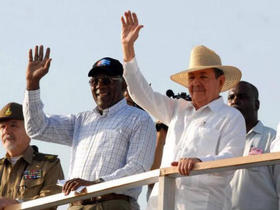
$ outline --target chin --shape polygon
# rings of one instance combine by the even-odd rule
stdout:
[[[7,151],[11,151],[15,150],[16,146],[17,145],[11,144],[4,144],[5,150]]]

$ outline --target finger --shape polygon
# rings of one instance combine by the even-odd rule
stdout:
[[[47,48],[46,51],[44,59],[45,60],[49,59],[50,55],[50,48]]]
[[[73,183],[70,189],[72,191],[76,191],[74,190],[78,189],[79,185],[80,186],[82,185],[78,182],[77,181],[73,182]]]
[[[124,17],[122,15],[121,19],[122,25],[124,28],[126,25],[126,23]]]
[[[38,46],[36,44],[35,48],[34,52],[35,50],[34,54],[35,52],[34,61],[38,60]]]
[[[175,161],[171,163],[171,166],[178,166],[178,161]]]
[[[135,29],[136,34],[138,35],[140,30],[145,26],[142,25],[138,25]]]
[[[29,49],[29,62],[32,62],[33,60],[32,49]]]
[[[135,25],[138,25],[138,19],[136,13],[132,13],[132,15],[133,21]]]
[[[130,11],[128,11],[126,16],[127,22],[128,26],[129,25],[133,24],[132,16]]]
[[[180,161],[178,165],[178,168],[179,174],[184,175],[184,162],[182,161]]]
[[[184,160],[183,164],[184,163],[182,166],[182,171],[183,175],[187,176],[188,174],[188,165],[189,161],[188,160]]]
[[[63,190],[65,195],[69,195],[74,185],[75,186],[76,185],[76,181],[75,180],[71,180],[67,182],[66,181],[65,188],[63,186]]]
[[[43,59],[43,49],[44,51],[43,46],[44,45],[40,45],[39,52],[39,56],[38,57],[39,61],[42,61]]]
[[[69,189],[69,185],[74,181],[78,179],[77,178],[73,178],[75,179],[68,180],[63,186],[62,190],[65,191],[68,187]]]
[[[69,181],[68,181],[65,183],[64,184],[62,188],[62,191],[65,192],[67,188],[67,186],[69,183]]]
[[[193,168],[194,162],[191,160],[190,160],[187,167],[188,173],[189,176],[190,172]]]
[[[44,65],[44,69],[46,72],[47,73],[49,69],[51,62],[52,59],[48,59]]]

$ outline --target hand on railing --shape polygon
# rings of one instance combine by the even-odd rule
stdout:
[[[180,162],[176,161],[175,161],[170,164],[173,166],[178,166],[178,171],[180,175],[190,176],[189,175],[191,170],[192,170],[196,163],[201,162],[203,162],[200,159],[196,158],[182,158],[178,161]]]
[[[65,195],[70,195],[68,194],[72,191],[76,191],[79,187],[84,186],[88,186],[100,183],[104,181],[103,179],[93,180],[95,181],[90,181],[78,178],[74,178],[74,179],[69,180],[63,185],[62,192],[64,192]]]

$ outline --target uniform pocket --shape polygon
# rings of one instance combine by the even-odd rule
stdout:
[[[39,195],[43,185],[43,179],[41,178],[37,178],[39,179],[33,179],[23,180],[20,185],[19,187],[20,193],[22,197],[25,200],[27,200],[36,196]]]

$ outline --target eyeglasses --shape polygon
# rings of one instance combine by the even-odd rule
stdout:
[[[100,77],[92,77],[89,81],[90,86],[94,86],[94,85],[98,84],[98,82],[102,83],[104,85],[110,85],[115,81],[121,81],[122,79],[122,77],[115,77],[104,76]]]

